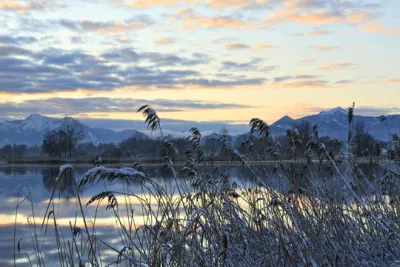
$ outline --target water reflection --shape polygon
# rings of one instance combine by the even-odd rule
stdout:
[[[76,196],[76,193],[74,181],[74,176],[71,170],[67,170],[64,174],[64,177],[61,178],[57,184],[56,189],[57,194],[58,192],[58,197],[68,199]],[[57,178],[59,174],[59,168],[49,168],[47,169],[42,169],[43,184],[44,188],[51,192],[56,184]]]
[[[13,243],[13,224],[17,223],[17,238],[22,238],[21,245],[22,249],[28,252],[33,250],[30,240],[31,236],[28,224],[28,218],[32,221],[33,215],[31,209],[31,203],[35,212],[36,223],[40,225],[45,213],[48,202],[59,172],[59,166],[0,166],[0,180],[2,184],[0,188],[0,234],[2,238],[0,242],[0,266],[12,266],[13,253],[12,249]],[[58,184],[55,204],[52,208],[58,219],[57,223],[62,229],[64,236],[70,236],[69,227],[69,222],[74,221],[76,216],[80,217],[78,208],[73,176],[68,173]],[[228,174],[237,183],[240,188],[251,188],[258,183],[249,169],[237,165],[229,166],[225,165],[215,166],[206,166],[207,171],[214,174],[218,177],[222,174]],[[97,214],[97,226],[103,229],[97,233],[111,243],[116,241],[111,239],[118,235],[114,214],[110,211],[105,209],[107,203],[103,201]],[[108,184],[101,182],[82,188],[80,195],[84,204],[88,202],[91,196],[106,190],[125,191],[124,185],[118,184]],[[157,167],[147,166],[145,171],[155,178],[158,183],[166,188],[170,192],[174,192],[175,183],[169,173]],[[50,266],[57,265],[58,257],[54,252],[54,228],[49,226],[47,237],[42,245],[42,250],[46,252],[46,261],[50,262]],[[290,185],[283,183],[280,179],[264,178],[267,185],[281,192],[291,190]],[[381,176],[382,169],[365,165],[361,169],[370,180]],[[141,213],[140,204],[137,199],[131,198],[130,202],[135,209],[135,222],[140,226],[143,222],[143,217]],[[27,202],[22,205],[15,221],[15,209],[17,201],[26,195],[32,191],[32,203]],[[327,170],[321,177],[327,181],[324,187],[341,189]],[[297,180],[290,181],[300,187],[307,188],[307,179],[299,175]],[[260,166],[260,173],[268,173],[270,177],[274,177],[273,166]],[[79,180],[90,167],[77,167],[75,176]],[[133,184],[128,189],[135,194],[143,194],[142,188]],[[94,218],[95,206],[84,208],[88,218]],[[119,197],[117,201],[123,205],[126,199]],[[21,259],[21,266],[27,264],[26,260]],[[352,170],[343,169],[344,175]],[[81,223],[81,219],[77,219],[77,224]],[[128,220],[122,216],[123,221]],[[189,180],[184,180],[189,184]],[[361,184],[358,186],[367,186]]]

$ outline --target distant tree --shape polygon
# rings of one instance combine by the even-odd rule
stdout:
[[[23,157],[27,155],[27,152],[28,150],[26,145],[18,145],[14,144],[13,147],[13,153],[14,155],[12,156],[19,157]]]
[[[67,142],[65,133],[61,130],[55,131],[57,130],[52,130],[54,131],[50,131],[45,134],[44,139],[42,143],[42,147],[43,153],[45,153],[52,157],[59,157],[63,154],[62,153],[66,154],[67,150]]]
[[[9,157],[13,156],[13,147],[10,145],[6,145],[0,149],[0,156],[3,157]]]
[[[219,140],[216,138],[207,138],[204,143],[204,148],[206,156],[211,154],[216,155],[219,153],[220,147]]]
[[[78,143],[80,141],[84,139],[84,135],[82,127],[77,121],[73,120],[64,120],[62,123],[61,127],[62,131],[65,135],[65,137],[70,159],[72,156],[72,152]]]
[[[310,123],[308,121],[302,120],[302,121],[296,124],[295,124],[293,128],[295,128],[298,130],[299,134],[299,138],[303,145],[304,146],[306,146],[309,141],[311,140],[312,134],[312,127]]]
[[[364,122],[357,122],[357,123],[354,128],[354,136],[352,144],[354,148],[355,154],[358,156],[366,156],[366,152],[370,153],[372,152],[376,142],[372,136],[368,134],[366,127]]]

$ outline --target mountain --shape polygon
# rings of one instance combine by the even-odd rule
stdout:
[[[271,130],[274,136],[284,135],[287,129],[289,129],[298,124],[304,122],[308,122],[311,126],[318,124],[320,136],[328,136],[333,138],[337,138],[341,140],[347,140],[348,132],[349,128],[348,123],[348,111],[340,107],[337,107],[332,109],[320,112],[319,114],[308,116],[294,120],[287,116],[285,116],[271,125]],[[400,115],[393,115],[387,116],[386,122],[389,128],[387,128],[385,123],[379,121],[378,117],[355,115],[353,119],[353,125],[360,123],[364,124],[368,134],[372,135],[376,139],[386,141],[388,141],[388,130],[392,133],[400,133]]]
[[[85,136],[83,142],[104,143],[118,143],[131,137],[135,137],[139,139],[146,139],[151,138],[139,131],[133,130],[125,130],[119,132],[102,128],[92,128],[72,118],[68,117],[60,119],[47,117],[37,114],[33,114],[22,120],[17,120],[0,122],[0,147],[6,144],[25,144],[30,146],[42,143],[43,137],[48,131],[59,129],[63,123],[78,123],[82,129]],[[318,123],[320,136],[327,136],[343,140],[347,140],[348,130],[348,119],[347,110],[337,107],[317,114],[295,119],[288,116],[283,117],[271,125],[271,131],[274,136],[285,135],[287,130],[300,123],[307,122],[312,126]],[[354,115],[354,125],[360,122],[364,124],[367,131],[370,134],[376,139],[384,141],[388,141],[388,132],[393,133],[400,133],[400,115],[389,115],[384,123],[380,122],[378,117]],[[202,140],[203,145],[209,138],[214,138],[218,139],[222,135],[214,133],[204,136]],[[232,143],[241,136],[232,136]]]
[[[35,145],[39,145],[42,143],[43,137],[48,131],[60,129],[63,123],[77,123],[82,130],[85,136],[82,142],[105,143],[120,142],[134,136],[135,137],[141,139],[148,139],[149,137],[143,133],[135,130],[128,130],[117,132],[111,130],[98,128],[92,128],[72,118],[68,117],[60,119],[47,117],[37,114],[33,114],[22,120],[17,120],[0,122],[0,146],[3,146],[7,144],[25,144],[30,146]]]

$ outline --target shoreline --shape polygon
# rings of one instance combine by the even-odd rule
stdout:
[[[77,166],[93,166],[93,160],[87,159],[64,159],[56,158],[58,159],[40,158],[21,158],[17,159],[12,159],[0,161],[0,167],[9,166],[58,166],[62,165],[69,164]],[[101,165],[105,166],[109,165],[132,164],[137,162],[145,166],[157,166],[165,162],[161,159],[130,159],[127,158],[118,160],[114,159],[107,159],[103,160]],[[271,165],[275,163],[291,163],[293,160],[282,160],[278,161],[268,160],[262,161],[249,161],[249,164],[254,165]],[[213,161],[213,165],[242,165],[243,162],[227,160],[219,159]],[[356,161],[361,164],[366,164],[370,162],[369,158],[360,158]],[[180,159],[176,161],[175,160],[174,165],[181,166],[186,162]],[[205,159],[204,162],[207,165],[212,165],[209,160]],[[312,160],[313,163],[318,163],[318,160]],[[300,159],[296,162],[300,163],[303,161]],[[383,160],[380,162],[387,162],[387,160]]]

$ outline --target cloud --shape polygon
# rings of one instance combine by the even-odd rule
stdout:
[[[285,88],[283,89],[290,88],[311,88],[311,89],[315,88],[322,89],[326,88],[330,88],[329,82],[325,80],[321,80],[319,76],[315,75],[301,74],[293,76],[281,76],[275,77],[271,83],[272,88]]]
[[[236,42],[237,40],[237,38],[229,37],[216,37],[213,41],[214,44],[224,43],[231,42]]]
[[[281,82],[289,80],[305,80],[316,79],[320,76],[312,75],[305,75],[301,74],[303,75],[289,76],[285,76],[275,77],[274,80],[276,82]]]
[[[251,47],[249,45],[241,43],[228,43],[224,46],[228,49],[231,50],[246,49],[250,49]]]
[[[139,107],[146,104],[150,105],[159,112],[177,112],[189,110],[233,109],[253,108],[252,106],[229,103],[208,102],[188,100],[176,100],[156,99],[152,100],[142,99],[114,98],[97,97],[92,98],[81,98],[77,99],[71,98],[53,98],[34,100],[27,100],[20,103],[6,102],[0,104],[0,110],[3,115],[20,114],[24,114],[26,116],[32,113],[55,114],[66,116],[78,115],[84,113],[90,113],[94,112],[98,113],[123,112],[129,113],[130,112],[135,113]]]
[[[59,21],[60,25],[73,31],[78,32],[96,32],[109,35],[113,35],[125,32],[133,31],[149,27],[155,23],[147,16],[141,15],[126,20],[122,22],[116,21],[109,21],[103,22],[87,20],[82,20],[80,21],[63,19]]]
[[[392,29],[378,22],[369,22],[364,24],[359,28],[364,32],[375,33],[377,33],[391,35],[400,35],[400,28],[396,29]]]
[[[22,0],[2,0],[0,3],[0,10],[2,9],[8,11],[19,12],[24,13],[34,11],[39,11],[44,12],[53,10],[57,8],[64,7],[65,5],[64,3],[58,0],[28,0],[30,1]]]
[[[322,51],[330,51],[340,48],[336,46],[329,46],[318,44],[313,46],[311,46],[315,49]]]
[[[315,61],[314,59],[308,58],[302,58],[304,59],[300,59],[300,63],[311,63]]]
[[[319,69],[324,70],[332,70],[349,69],[357,69],[361,67],[357,64],[348,62],[339,62],[337,63],[333,63],[325,65],[319,67]]]
[[[15,36],[4,35],[0,35],[0,44],[19,45],[35,43],[39,41],[34,37],[28,36]]]
[[[251,8],[251,9],[258,8],[264,8],[270,5],[273,1],[265,0],[207,0],[206,3],[210,6],[214,8],[220,8],[218,9],[225,8],[248,9]]]
[[[257,43],[254,48],[257,49],[262,50],[271,48],[275,48],[278,47],[264,42],[259,42],[261,43]]]
[[[264,60],[260,58],[255,58],[255,59],[245,62],[224,61],[223,60],[221,70],[224,71],[247,71],[245,70],[254,71],[269,71],[273,70],[277,67],[275,66],[271,66],[261,67],[260,65]]]
[[[387,83],[400,83],[400,78],[398,79],[392,78],[390,79],[385,79],[384,82]]]
[[[166,7],[175,6],[179,4],[189,3],[192,2],[196,2],[193,0],[185,0],[181,1],[177,0],[125,0],[108,0],[118,5],[124,6],[132,8],[143,8],[162,7]]]
[[[366,116],[376,116],[394,114],[400,114],[400,108],[398,107],[385,107],[359,106],[361,107],[357,107],[356,110],[357,114],[363,115]]]
[[[151,52],[137,53],[134,49],[126,48],[120,49],[114,49],[106,52],[101,55],[105,60],[109,60],[119,62],[136,62],[145,61],[150,62],[159,66],[194,66],[204,64],[208,64],[211,60],[207,54],[197,53],[193,53],[190,57],[186,57],[178,56],[174,54]]]
[[[180,23],[182,28],[187,29],[193,29],[201,27],[208,28],[221,28],[242,29],[246,29],[251,28],[254,26],[252,22],[245,20],[240,16],[229,15],[219,16],[211,16],[203,15],[193,9],[180,9],[174,14],[170,14],[164,15],[174,21],[175,21]]]
[[[206,76],[200,72],[188,68],[210,62],[208,55],[194,52],[190,57],[183,57],[170,54],[151,52],[138,53],[131,49],[115,49],[107,51],[100,56],[95,56],[80,50],[67,50],[51,48],[35,52],[15,46],[0,46],[0,92],[38,93],[82,90],[101,91],[129,87],[133,90],[145,90],[149,88],[165,89],[170,88],[178,88],[182,89],[194,87],[207,88],[213,88],[217,87],[226,88],[240,87],[246,85],[259,85],[264,83],[267,79],[254,77],[250,78],[243,75],[220,79],[210,75]]]
[[[323,80],[295,80],[297,81],[285,82],[281,82],[273,83],[271,87],[279,89],[280,88],[284,89],[297,88],[316,89],[322,89],[329,88],[333,87],[328,83],[330,82]]]
[[[164,38],[159,38],[154,40],[154,43],[158,45],[169,45],[175,43],[175,39],[166,37]]]
[[[302,32],[296,33],[296,36],[307,37],[320,36],[325,35],[329,35],[333,33],[332,31],[325,30],[320,27],[318,27],[314,29],[314,30],[306,32]]]
[[[324,24],[332,24],[337,23],[356,24],[361,23],[375,18],[376,14],[370,11],[364,10],[346,10],[342,11],[338,10],[302,10],[284,9],[280,9],[274,13],[270,14],[267,18],[263,23],[265,25],[275,24],[279,23],[290,22],[294,22],[302,24],[315,24],[319,25]]]
[[[340,80],[335,82],[337,83],[335,84],[348,84],[353,82],[353,80]]]
[[[256,51],[263,51],[266,49],[276,48],[278,47],[264,42],[261,42],[251,46],[247,44],[236,42],[225,43],[225,47],[230,50],[247,49],[252,49]]]
[[[10,45],[0,45],[0,57],[13,56],[26,56],[33,55],[33,52],[30,51],[26,49],[22,48],[18,46]]]

